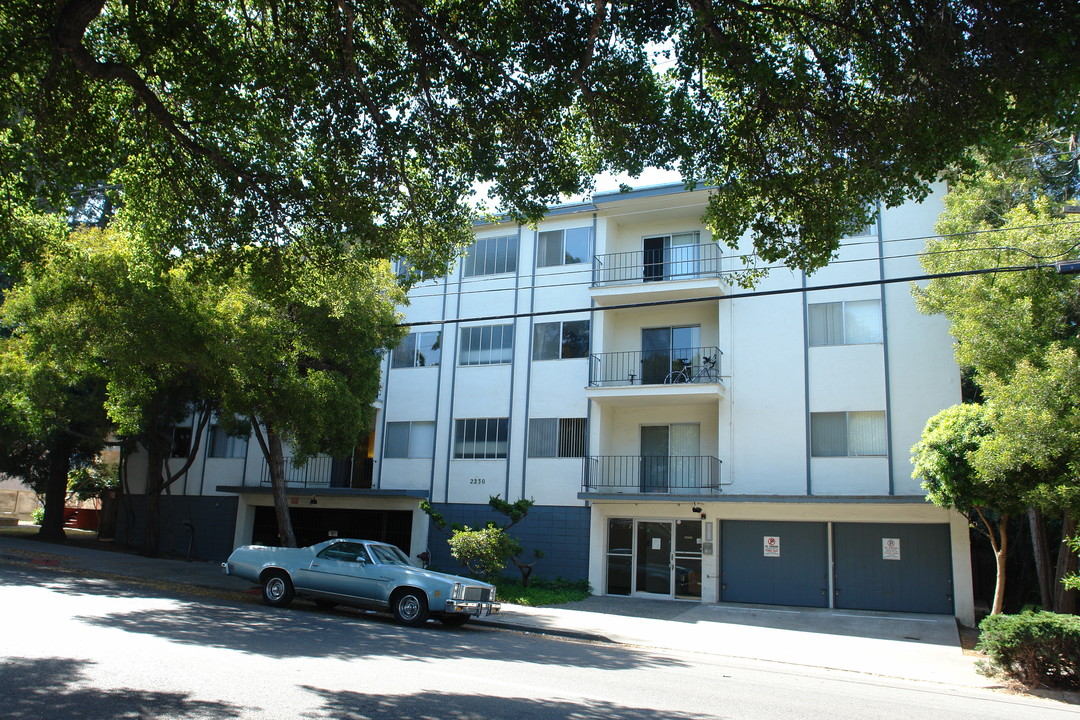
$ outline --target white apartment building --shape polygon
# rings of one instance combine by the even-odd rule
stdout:
[[[908,282],[881,282],[920,275],[918,256],[939,212],[944,186],[922,203],[883,210],[861,236],[846,238],[833,263],[811,276],[779,267],[750,291],[729,282],[743,264],[738,253],[718,246],[701,220],[710,190],[671,185],[595,195],[591,202],[557,207],[535,228],[509,223],[477,226],[475,244],[449,275],[415,286],[405,316],[412,333],[386,357],[377,423],[368,444],[350,460],[317,459],[290,476],[294,522],[302,545],[334,536],[360,535],[394,542],[414,556],[427,549],[435,566],[454,569],[445,540],[417,507],[426,498],[451,521],[480,526],[489,519],[488,497],[531,498],[536,505],[513,531],[527,549],[540,548],[537,575],[589,578],[595,593],[678,599],[955,614],[969,624],[974,617],[967,523],[962,516],[929,505],[911,475],[910,452],[930,415],[960,401],[960,383],[946,320],[917,313]],[[238,544],[275,538],[265,462],[213,428],[205,450],[175,490],[167,523],[186,519],[202,554],[223,554]]]

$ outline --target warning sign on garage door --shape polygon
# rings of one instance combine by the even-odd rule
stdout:
[[[764,557],[780,557],[780,536],[764,536]]]
[[[882,538],[882,558],[885,560],[901,560],[900,542],[900,538]]]

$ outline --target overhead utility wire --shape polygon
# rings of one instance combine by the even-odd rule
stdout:
[[[602,311],[632,309],[748,298],[772,296],[912,282],[965,276],[1056,268],[1054,264],[1039,264],[1001,267],[930,274],[806,287],[798,287],[761,291],[750,291],[707,298],[698,297],[571,309],[538,311],[451,319],[398,323],[397,327],[417,327],[538,317]]]
[[[575,280],[569,282],[534,284],[513,287],[458,289],[448,293],[433,286],[431,292],[415,291],[410,295],[413,300],[447,295],[464,296],[525,290],[573,287],[585,284],[589,280],[581,281]],[[843,264],[899,260],[938,254],[951,254],[995,250],[1025,252],[1021,249],[1009,246],[984,246],[980,247],[916,252],[884,257],[853,258],[833,261],[828,264],[832,267]],[[932,240],[938,238],[957,237],[990,233],[1063,226],[1080,224],[1080,221],[1067,221],[1003,228],[994,228],[939,235],[884,239],[881,244]],[[452,281],[444,277],[427,281],[446,285],[479,283],[492,281],[490,276],[476,276]],[[783,263],[722,271],[719,275],[736,275],[742,272],[763,270],[769,271],[787,268]],[[594,269],[588,268],[543,273],[542,277],[547,278],[585,274],[592,275]],[[844,243],[840,248],[845,249],[878,244],[877,239],[862,242]],[[745,253],[733,255],[724,255],[725,260],[744,260],[757,257],[757,253]]]

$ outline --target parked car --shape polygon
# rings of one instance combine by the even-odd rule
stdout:
[[[499,611],[500,606],[495,600],[495,589],[492,585],[472,579],[419,568],[394,545],[373,541],[341,538],[333,539],[304,548],[288,548],[251,545],[237,548],[223,565],[224,573],[260,584],[265,604],[284,608],[298,595],[309,597],[322,607],[332,607],[338,604],[388,611],[403,625],[418,626],[433,617],[450,626],[462,626],[470,617],[490,615]]]

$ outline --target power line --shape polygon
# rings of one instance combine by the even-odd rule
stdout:
[[[808,287],[798,287],[769,290],[732,293],[710,298],[685,298],[559,310],[550,310],[439,320],[399,323],[398,327],[418,327],[539,317],[616,310],[633,309],[771,296],[903,283],[976,275],[1027,271],[1041,269],[1056,268],[1053,264],[1040,264],[1011,266],[958,271],[843,283],[838,283]]]
[[[462,288],[466,284],[487,282],[496,279],[490,276],[482,276],[452,280],[440,278],[433,281],[448,285],[457,284],[459,289],[449,291],[432,288],[432,292],[413,292],[410,299],[440,298],[444,296],[472,296],[490,293],[501,293],[528,290],[576,287],[586,284],[591,278],[593,272],[591,266],[579,269],[550,272],[545,272],[541,277],[547,278],[588,274],[588,278],[569,282],[520,285],[512,287],[480,288]],[[864,262],[894,261],[939,254],[949,254],[998,250],[1025,254],[1034,259],[1043,259],[1020,248],[1008,246],[984,246],[972,248],[963,248],[952,250],[923,251],[896,255],[833,260],[828,267]],[[981,235],[993,233],[1078,225],[1080,221],[1064,221],[1003,228],[992,228],[941,235],[918,236],[880,240],[881,244],[886,245],[896,243],[925,242],[930,240]],[[771,264],[758,267],[751,266],[749,262],[758,257],[756,252],[724,256],[727,260],[744,262],[746,268],[718,271],[717,276],[722,277],[757,271],[770,271],[787,268],[782,264]],[[879,245],[877,238],[871,240],[842,244],[841,249],[856,248],[868,245]],[[534,271],[532,278],[537,277]]]

